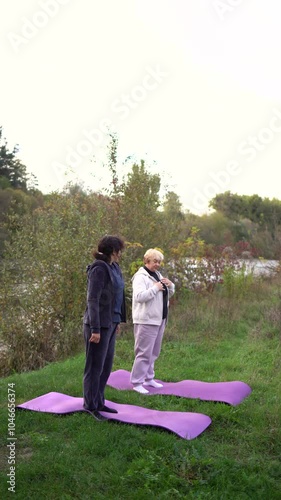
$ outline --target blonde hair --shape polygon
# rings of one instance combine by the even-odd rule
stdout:
[[[158,250],[154,248],[154,249],[151,248],[146,251],[144,255],[144,261],[145,265],[148,261],[149,262],[154,259],[160,260],[161,263],[164,259],[164,255]]]

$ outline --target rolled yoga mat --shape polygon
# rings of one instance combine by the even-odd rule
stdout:
[[[235,406],[241,403],[252,391],[250,387],[245,383],[240,381],[218,382],[206,382],[191,380],[185,380],[177,382],[167,382],[159,380],[156,381],[163,384],[163,388],[156,388],[145,386],[145,388],[150,392],[146,396],[157,394],[166,395],[172,395],[184,398],[195,398],[206,401],[213,401],[226,403]],[[133,389],[133,386],[130,382],[130,372],[121,369],[111,373],[107,384],[112,387],[119,390],[129,390]]]
[[[195,438],[203,432],[211,423],[211,418],[205,414],[196,413],[165,411],[161,411],[149,409],[139,406],[115,403],[110,401],[105,401],[105,404],[117,410],[118,414],[114,414],[103,412],[99,412],[109,420],[112,420],[130,424],[154,426],[166,429],[176,434],[183,439],[190,440]],[[56,392],[50,392],[24,403],[17,405],[17,408],[39,412],[43,412],[57,414],[64,414],[83,411],[87,413],[83,406],[83,398],[79,397],[74,397]],[[100,421],[98,424],[103,425]]]

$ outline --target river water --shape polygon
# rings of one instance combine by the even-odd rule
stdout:
[[[277,271],[280,266],[280,262],[276,260],[251,259],[248,260],[244,259],[246,260],[241,260],[240,262],[245,265],[247,274],[252,272],[254,276],[268,276],[272,275]]]

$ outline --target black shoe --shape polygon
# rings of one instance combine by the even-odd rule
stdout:
[[[103,407],[98,410],[98,411],[102,411],[104,412],[117,414],[118,412],[117,410],[109,407],[105,405]]]
[[[107,420],[107,418],[101,415],[98,410],[85,410],[89,413],[96,419],[94,420],[101,421]]]

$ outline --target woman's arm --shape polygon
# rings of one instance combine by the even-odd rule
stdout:
[[[89,320],[90,324],[90,329],[92,333],[100,333],[100,300],[102,292],[105,282],[105,274],[104,270],[100,267],[95,267],[90,273],[89,277],[87,299]]]

